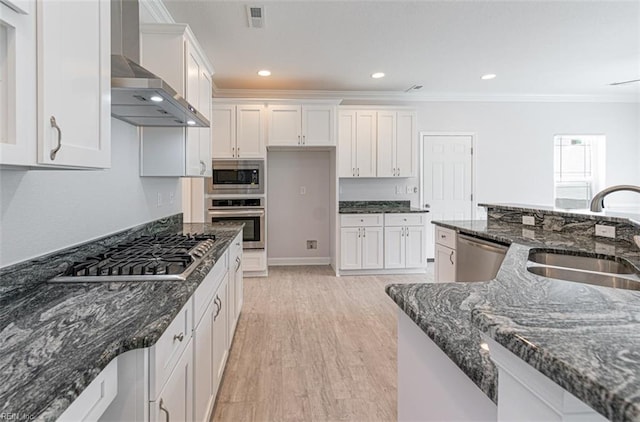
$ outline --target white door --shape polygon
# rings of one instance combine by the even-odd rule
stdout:
[[[362,253],[361,228],[351,227],[341,228],[341,254],[340,269],[346,270],[361,269],[362,267]]]
[[[103,168],[110,167],[111,157],[110,146],[111,142],[110,129],[111,118],[110,93],[110,2],[106,0],[73,2],[73,17],[69,13],[67,1],[37,1],[37,15],[38,118],[38,161],[43,164]]]
[[[376,111],[357,111],[356,116],[356,177],[376,177],[376,164],[377,159],[376,150]]]
[[[216,159],[223,158],[235,158],[236,136],[236,106],[232,105],[215,103],[213,106],[211,125],[212,156]]]
[[[362,236],[362,269],[379,269],[384,267],[384,246],[383,227],[363,227]]]
[[[264,150],[263,133],[263,106],[259,105],[238,105],[237,108],[236,155],[237,158],[264,158],[265,154]]]
[[[430,135],[424,134],[422,138],[423,150],[423,170],[422,191],[423,205],[431,210],[427,215],[428,222],[427,249],[427,256],[430,258],[434,257],[434,228],[430,221],[472,219],[473,202],[472,195],[472,135]]]
[[[269,135],[268,142],[270,146],[274,145],[281,146],[302,145],[301,122],[301,107],[296,105],[282,106],[269,106],[268,110],[269,118]]]
[[[417,149],[417,136],[415,127],[416,113],[409,111],[401,111],[397,113],[396,124],[396,137],[395,160],[397,175],[401,177],[414,177],[417,166],[417,155],[415,152]]]
[[[209,411],[213,406],[213,401],[215,398],[215,389],[214,374],[212,366],[213,362],[213,340],[212,335],[213,317],[216,313],[217,307],[213,300],[211,300],[195,330],[193,342],[194,346],[194,390],[193,394],[194,398],[194,421],[203,422],[208,422]]]
[[[405,228],[405,243],[406,247],[405,252],[405,260],[406,268],[424,268],[426,265],[426,230],[425,226],[409,226]]]
[[[339,114],[339,119],[338,128],[339,132],[338,137],[338,156],[339,178],[355,177],[355,162],[356,146],[355,142],[356,130],[356,113],[353,111],[341,111]]]
[[[384,227],[384,268],[405,268],[405,259],[406,251],[405,246],[404,227]]]
[[[391,177],[396,176],[396,112],[381,112],[377,112],[377,177]]]
[[[303,145],[316,146],[322,146],[335,145],[334,132],[334,108],[331,106],[302,106],[302,127]]]
[[[451,282],[456,280],[456,251],[438,244],[435,247],[435,282]]]
[[[216,392],[223,374],[227,356],[228,348],[228,313],[227,309],[228,287],[228,273],[224,278],[214,297],[218,301],[217,309],[214,315],[213,330],[212,339],[213,337],[213,368],[215,380],[215,390]]]
[[[150,420],[154,422],[163,422],[169,420],[176,422],[189,422],[193,421],[192,411],[193,409],[193,370],[192,366],[193,358],[192,342],[187,346],[162,390],[159,394],[156,401],[151,403],[151,411]]]

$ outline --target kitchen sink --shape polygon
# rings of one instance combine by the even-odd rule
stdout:
[[[640,276],[634,267],[626,262],[611,259],[572,255],[552,252],[532,251],[529,255],[529,260],[527,264],[527,270],[531,273],[545,277],[594,285],[631,290],[640,290]]]
[[[532,252],[529,256],[529,261],[536,263],[550,266],[605,273],[616,274],[636,274],[635,270],[629,263],[607,259],[584,256],[579,256],[549,252]]]

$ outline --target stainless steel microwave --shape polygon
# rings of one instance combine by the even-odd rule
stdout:
[[[264,194],[265,188],[265,181],[264,160],[213,160],[212,165],[212,177],[206,180],[208,194],[225,195],[239,194],[258,195]]]

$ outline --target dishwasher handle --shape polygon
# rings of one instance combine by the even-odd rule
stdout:
[[[462,234],[458,234],[457,242],[465,244],[492,252],[505,254],[509,247],[496,243],[490,241],[486,241],[475,237],[469,236]]]

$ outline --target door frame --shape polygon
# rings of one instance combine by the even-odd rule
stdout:
[[[424,175],[424,151],[425,137],[430,136],[470,136],[472,141],[471,174],[471,193],[473,198],[472,203],[472,219],[478,219],[478,203],[476,190],[477,168],[476,161],[477,151],[476,147],[477,135],[475,132],[443,132],[421,131],[419,133],[419,143],[418,148],[419,158],[418,175],[419,179],[418,183],[419,189],[419,205],[421,209],[424,205],[423,183]]]

